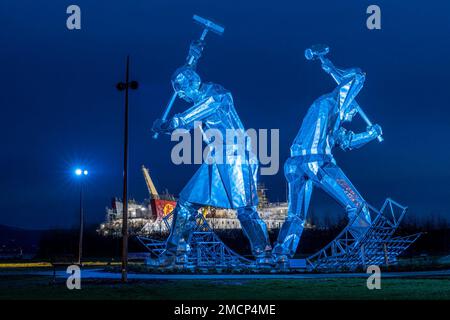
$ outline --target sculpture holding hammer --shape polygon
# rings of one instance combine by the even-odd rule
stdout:
[[[336,163],[331,151],[336,145],[346,151],[360,147],[375,139],[382,141],[382,128],[378,125],[373,125],[356,102],[355,98],[362,88],[365,80],[365,75],[359,68],[354,68],[342,70],[335,67],[325,56],[329,51],[328,46],[318,45],[306,50],[305,57],[309,60],[320,60],[324,71],[331,75],[338,84],[335,90],[318,98],[311,106],[307,112],[300,129],[290,149],[291,157],[285,162],[284,169],[289,189],[289,199],[288,216],[281,229],[273,250],[274,259],[280,268],[288,268],[289,258],[295,254],[303,229],[309,206],[313,186],[319,187],[325,191],[345,208],[350,223],[349,230],[358,239],[370,227],[371,219],[366,202]],[[355,133],[342,127],[344,122],[350,122],[358,112],[367,124],[367,132]]]
[[[197,62],[200,57],[203,50],[204,45],[204,41],[209,31],[211,31],[219,35],[222,35],[224,31],[223,27],[199,16],[194,14],[193,20],[197,23],[203,26],[204,28],[200,37],[199,40],[192,42],[189,53],[187,59],[187,66],[193,67],[195,68]],[[176,98],[179,95],[175,89],[174,92],[166,107],[161,119],[162,122],[166,121],[169,115]],[[159,133],[155,132],[153,136],[154,139],[158,139]]]
[[[163,255],[152,264],[166,267],[172,266],[176,263],[183,264],[187,263],[189,250],[188,242],[192,231],[196,223],[195,219],[199,209],[206,206],[235,209],[243,230],[250,242],[252,251],[258,265],[269,265],[271,261],[271,248],[265,222],[259,217],[256,207],[258,202],[257,189],[257,177],[258,163],[252,152],[250,137],[246,134],[242,123],[235,109],[231,93],[220,85],[212,83],[203,83],[195,68],[203,50],[203,43],[206,33],[210,30],[222,35],[224,29],[208,20],[194,16],[194,20],[202,24],[205,28],[199,41],[191,42],[187,64],[177,69],[172,76],[172,85],[175,92],[168,105],[162,119],[156,120],[152,128],[156,138],[158,133],[165,133],[169,134],[176,129],[184,129],[191,130],[198,121],[204,128],[219,131],[224,138],[232,131],[243,135],[242,146],[245,151],[236,155],[234,152],[236,145],[227,140],[220,143],[221,153],[224,157],[223,161],[216,161],[214,157],[211,163],[204,162],[181,192],[175,209],[171,233],[166,243],[166,249]],[[168,119],[168,114],[177,95],[191,105],[188,109]]]

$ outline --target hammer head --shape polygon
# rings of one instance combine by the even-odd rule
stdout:
[[[317,45],[314,45],[309,48],[305,50],[305,58],[308,60],[314,60],[319,59],[329,53],[330,49],[329,46],[321,44]]]
[[[215,33],[221,35],[224,33],[224,27],[221,26],[207,19],[201,17],[197,15],[194,15],[193,18],[195,22],[201,25],[206,29]]]

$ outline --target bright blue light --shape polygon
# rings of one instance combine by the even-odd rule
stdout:
[[[87,176],[89,174],[88,170],[80,168],[76,168],[74,172],[76,176]]]

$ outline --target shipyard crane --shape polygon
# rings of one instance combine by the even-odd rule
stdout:
[[[150,176],[148,169],[143,165],[142,166],[142,170],[143,174],[148,190],[149,194],[151,199],[158,199],[159,197],[159,195]]]

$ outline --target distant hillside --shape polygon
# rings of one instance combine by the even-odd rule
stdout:
[[[0,225],[0,246],[13,247],[20,247],[25,252],[29,253],[36,252],[37,250],[42,233],[42,231],[36,230],[30,230],[7,226],[4,225]]]

